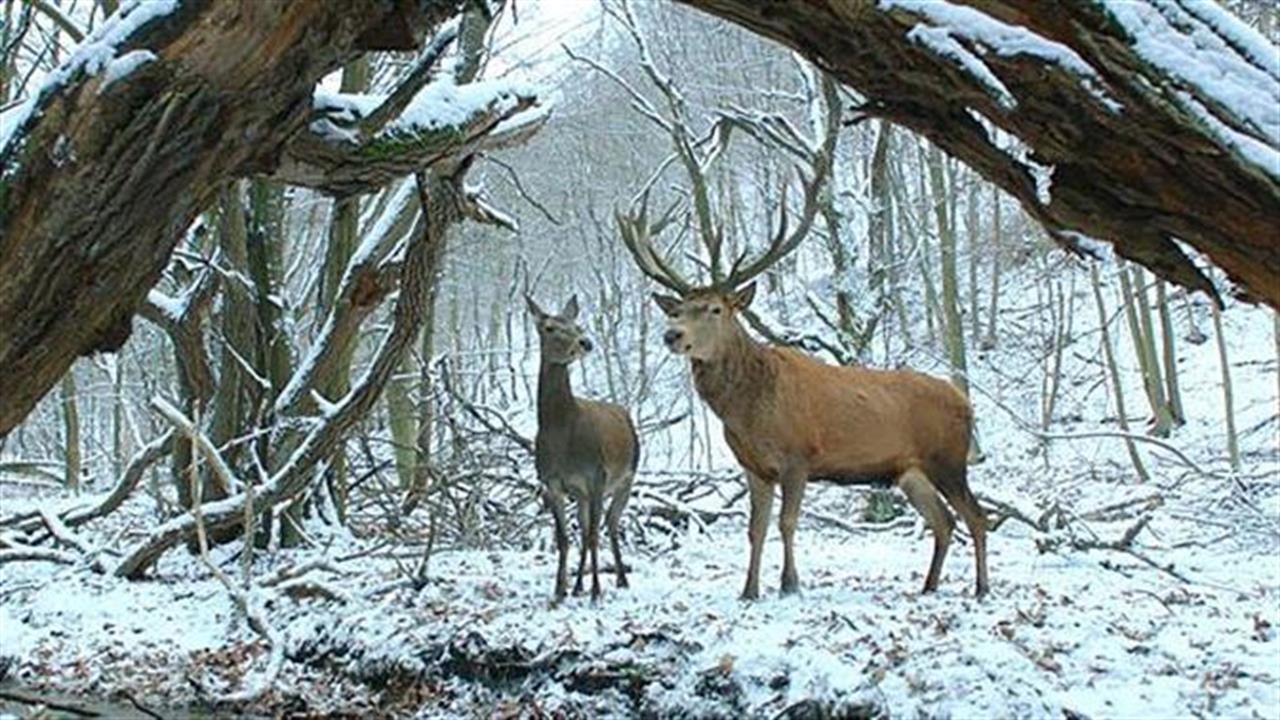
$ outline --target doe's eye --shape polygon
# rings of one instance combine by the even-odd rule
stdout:
[[[718,315],[722,314],[722,309],[719,305],[711,307],[711,313],[714,315]]]

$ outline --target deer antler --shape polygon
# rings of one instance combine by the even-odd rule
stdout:
[[[762,273],[795,248],[807,236],[822,201],[822,193],[831,171],[841,116],[836,82],[825,74],[816,83],[811,73],[804,76],[812,109],[812,139],[807,138],[783,117],[732,110],[721,112],[705,136],[700,138],[691,133],[685,97],[672,79],[659,70],[627,0],[618,0],[617,6],[606,3],[603,10],[621,24],[636,47],[640,67],[665,102],[666,114],[618,75],[597,63],[570,53],[570,57],[586,63],[618,84],[632,97],[632,106],[669,136],[673,150],[650,177],[625,214],[614,210],[622,240],[643,273],[663,286],[684,294],[694,286],[677,272],[669,259],[655,249],[651,240],[669,224],[681,204],[677,201],[653,224],[648,223],[648,194],[663,172],[677,162],[688,176],[688,206],[681,209],[682,221],[696,232],[706,253],[706,266],[713,287],[735,287]],[[788,234],[787,187],[783,184],[778,229],[767,249],[748,263],[745,252],[736,259],[727,274],[723,271],[725,223],[717,214],[708,178],[709,169],[723,156],[734,129],[741,129],[762,144],[776,147],[801,160],[806,167],[799,169],[804,200],[798,223]],[[820,98],[825,112],[817,113]]]
[[[745,251],[737,258],[723,282],[723,286],[731,288],[739,286],[759,275],[795,249],[809,233],[822,200],[822,193],[831,171],[840,124],[840,111],[837,85],[831,77],[823,75],[820,81],[820,89],[826,109],[821,121],[821,134],[816,145],[803,149],[812,171],[808,177],[803,169],[797,168],[803,190],[803,202],[799,222],[788,235],[787,184],[782,184],[778,226],[766,250],[747,263]],[[795,149],[798,143],[808,144],[787,124],[787,142],[777,136],[779,119],[763,118],[756,129],[765,137],[774,137],[779,144],[788,149]],[[749,127],[754,122],[740,116],[734,118],[734,123]],[[758,137],[755,130],[747,130]]]
[[[693,286],[679,274],[666,258],[653,247],[653,239],[673,222],[679,201],[672,203],[658,219],[651,223],[648,219],[648,189],[632,201],[632,209],[626,213],[615,210],[615,219],[624,244],[643,273],[665,287],[681,294],[688,292]]]

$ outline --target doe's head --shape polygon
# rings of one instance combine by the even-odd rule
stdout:
[[[579,313],[579,305],[575,294],[568,300],[559,314],[552,314],[543,310],[530,296],[526,295],[526,301],[529,313],[534,320],[539,335],[542,356],[545,361],[555,364],[567,365],[593,350],[593,344],[576,321]]]
[[[738,331],[737,314],[749,306],[755,294],[755,283],[750,283],[737,290],[727,290],[716,287],[693,289],[679,297],[654,293],[653,298],[667,317],[667,326],[662,340],[670,351],[678,355],[686,355],[693,359],[706,360],[713,358]]]

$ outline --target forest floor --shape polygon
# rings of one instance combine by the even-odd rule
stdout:
[[[545,551],[435,551],[419,588],[405,574],[423,547],[388,548],[319,530],[321,547],[279,554],[254,566],[259,581],[285,568],[315,566],[299,579],[251,594],[278,634],[285,665],[267,692],[249,704],[217,705],[217,696],[259,683],[268,657],[266,644],[248,628],[225,590],[192,555],[171,552],[148,582],[131,582],[79,568],[30,563],[0,565],[0,673],[28,690],[53,691],[175,709],[456,716],[564,714],[571,716],[814,717],[819,710],[849,717],[1280,717],[1280,570],[1273,521],[1277,498],[1266,498],[1255,527],[1215,528],[1200,490],[1122,486],[1092,480],[1074,483],[1073,494],[1107,501],[1076,505],[1075,517],[1044,533],[1010,519],[992,536],[992,596],[974,600],[971,545],[954,541],[939,593],[920,594],[931,542],[917,522],[898,522],[882,530],[853,532],[809,519],[798,530],[802,593],[785,598],[776,593],[782,544],[774,531],[767,548],[762,600],[738,601],[746,560],[745,526],[736,516],[669,538],[670,547],[630,549],[631,588],[618,590],[610,573],[601,603],[574,597],[554,608],[549,601],[555,554]],[[823,517],[847,517],[854,493],[822,489],[811,500]],[[1147,518],[1131,547],[1155,566],[1124,550],[1072,548],[1119,540],[1138,520]],[[138,502],[97,528],[102,540],[140,518]],[[214,553],[230,574],[238,573],[234,546]]]
[[[970,357],[973,394],[986,461],[970,468],[970,482],[984,502],[1008,517],[990,539],[991,595],[974,599],[972,547],[958,530],[937,594],[920,594],[932,541],[914,514],[877,526],[862,521],[866,492],[815,486],[807,496],[798,533],[799,596],[778,596],[781,542],[773,529],[766,550],[761,600],[739,601],[747,554],[741,481],[721,447],[718,479],[688,477],[690,493],[673,493],[669,474],[641,473],[627,517],[631,588],[619,590],[605,573],[603,601],[572,597],[556,608],[550,602],[555,560],[546,515],[527,517],[528,536],[489,551],[435,544],[423,573],[416,571],[429,546],[424,532],[391,543],[386,527],[359,527],[362,537],[313,522],[310,548],[255,554],[247,598],[273,631],[274,646],[252,631],[228,591],[197,557],[179,549],[164,556],[146,581],[129,582],[87,567],[38,562],[0,562],[0,698],[8,687],[162,709],[162,714],[441,717],[566,717],[1193,718],[1280,718],[1280,451],[1272,316],[1247,308],[1227,315],[1243,466],[1232,472],[1224,456],[1219,362],[1213,343],[1182,345],[1179,370],[1189,421],[1166,440],[1138,443],[1152,479],[1141,483],[1117,434],[1095,340],[1069,347],[1050,441],[1035,430],[1043,395],[1040,346],[1003,340],[999,352]],[[154,502],[142,492],[113,514],[77,530],[110,571],[114,550],[138,542],[157,522]],[[52,512],[79,502],[61,489],[0,477],[0,517],[38,506]],[[213,559],[240,586],[244,578],[238,542],[213,550]],[[644,470],[665,465],[656,439],[649,436]],[[1015,329],[1035,319],[1015,306],[1005,316]],[[226,695],[264,689],[253,700],[227,703]],[[529,433],[532,417],[514,417],[514,426]],[[1135,384],[1129,398],[1136,408],[1144,400]],[[928,369],[930,355],[906,359]]]

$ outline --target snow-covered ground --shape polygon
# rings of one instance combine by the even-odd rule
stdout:
[[[433,549],[425,581],[416,589],[406,577],[426,547],[422,537],[397,546],[313,524],[317,547],[257,557],[254,581],[325,559],[299,581],[253,591],[253,599],[280,637],[286,660],[273,689],[249,706],[223,706],[224,711],[360,712],[427,717],[530,715],[692,717],[800,717],[810,716],[968,718],[1013,717],[1280,717],[1280,510],[1276,359],[1269,311],[1233,305],[1225,318],[1244,468],[1233,474],[1226,463],[1218,357],[1213,342],[1179,344],[1180,378],[1190,420],[1167,440],[1184,458],[1150,442],[1138,444],[1153,481],[1138,483],[1123,444],[1115,437],[1080,436],[1117,430],[1086,285],[1078,285],[1074,341],[1066,349],[1058,407],[1050,432],[1073,437],[1046,442],[1024,428],[1038,421],[1042,351],[1028,287],[1011,288],[1000,348],[969,357],[985,461],[971,469],[971,483],[981,497],[1016,507],[1041,529],[1010,518],[991,537],[992,596],[974,599],[972,548],[958,531],[938,594],[920,594],[932,540],[913,515],[880,527],[860,522],[866,493],[822,486],[809,492],[798,537],[802,594],[778,596],[781,545],[775,530],[767,546],[762,600],[738,601],[746,566],[745,499],[724,504],[740,487],[723,446],[715,451],[720,488],[691,503],[712,514],[672,535],[637,531],[673,451],[651,434],[625,548],[632,588],[620,590],[606,571],[602,603],[572,597],[557,608],[550,604],[554,560],[544,515],[518,549]],[[204,707],[217,696],[257,684],[267,663],[266,648],[198,558],[177,550],[163,558],[148,581],[129,582],[78,567],[16,562],[0,564],[0,675],[25,687],[109,698],[128,694],[157,709]],[[86,543],[130,545],[154,522],[152,501],[137,496],[119,512],[82,528]],[[1112,324],[1135,432],[1141,432],[1145,409],[1122,318]],[[61,496],[59,491],[0,481],[0,517]],[[228,573],[239,579],[238,544],[213,552]],[[924,369],[941,370],[937,356],[921,349],[905,359]],[[1118,541],[1142,521],[1128,552],[1097,547]],[[662,432],[681,438],[680,425]]]
[[[312,710],[413,709],[428,715],[488,716],[513,703],[594,716],[634,712],[705,717],[770,716],[808,699],[853,713],[897,717],[1061,717],[1063,708],[1088,717],[1277,717],[1280,706],[1276,555],[1216,546],[1153,550],[1156,557],[1199,582],[1188,585],[1119,553],[1038,554],[1027,531],[1012,524],[992,542],[993,593],[982,602],[971,596],[972,557],[967,544],[953,547],[941,592],[923,597],[919,591],[930,541],[914,528],[853,535],[807,524],[801,527],[802,594],[783,598],[776,593],[780,545],[776,538],[767,547],[766,598],[750,604],[736,599],[746,564],[742,524],[726,521],[711,533],[686,535],[677,550],[631,554],[632,588],[617,591],[610,575],[601,604],[574,597],[554,609],[548,601],[554,555],[547,552],[442,552],[433,560],[427,586],[372,593],[398,577],[395,563],[366,556],[311,575],[353,596],[347,601],[277,598],[266,607],[285,637],[286,669],[266,703],[297,695]],[[172,558],[158,581],[135,583],[69,569],[53,572],[34,566],[6,568],[4,608],[0,609],[0,648],[16,662],[9,672],[24,684],[105,696],[125,690],[168,706],[193,699],[194,683],[219,691],[262,669],[262,646],[238,618],[225,592],[190,558]],[[1193,534],[1180,522],[1169,520],[1151,528],[1171,546]],[[357,551],[359,543],[346,541],[328,549],[329,558]],[[1119,536],[1126,523],[1100,524],[1099,533]],[[411,709],[402,687],[419,683]],[[317,551],[280,561],[298,564]]]

